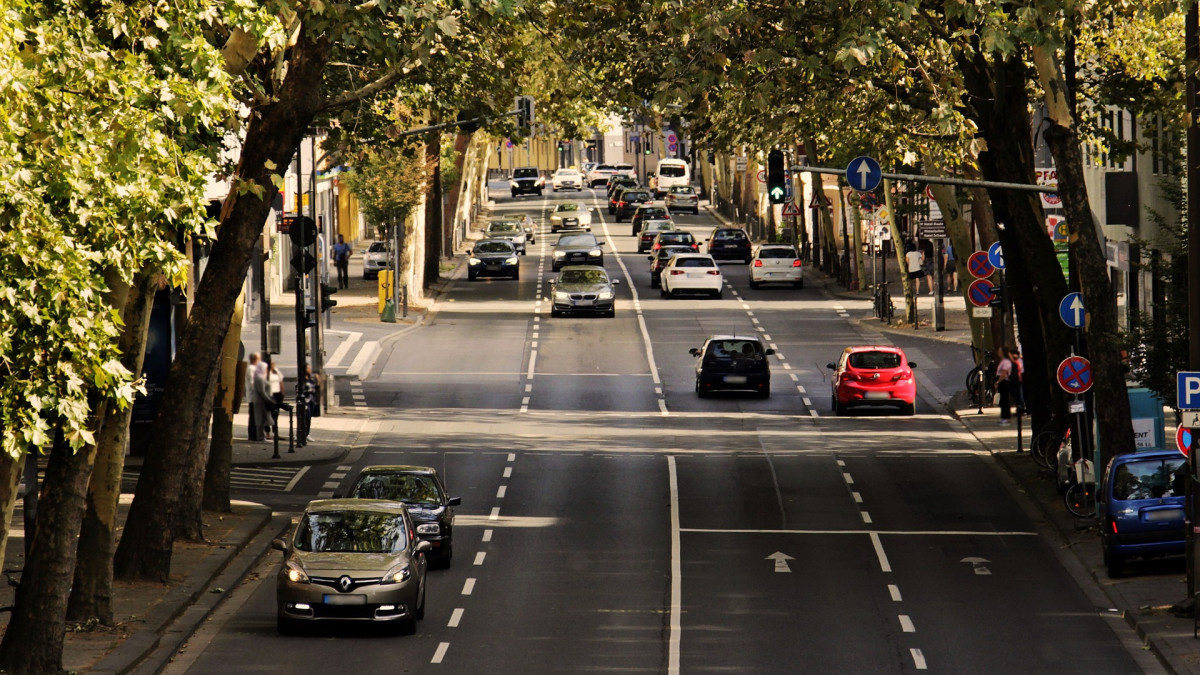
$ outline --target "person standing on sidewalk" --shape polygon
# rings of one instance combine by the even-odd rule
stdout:
[[[906,252],[904,257],[908,276],[914,285],[914,295],[920,295],[920,280],[924,275],[924,265],[923,254],[919,251],[914,243],[910,241],[905,244]]]
[[[956,264],[956,260],[952,243],[947,239],[944,251],[944,268],[946,288],[951,292],[959,292],[958,278]]]
[[[999,394],[1000,420],[999,424],[1003,426],[1010,424],[1014,371],[1014,365],[1009,356],[1009,350],[1005,348],[996,348],[998,360],[996,371],[997,390]]]
[[[258,440],[269,440],[272,423],[272,415],[274,404],[269,377],[270,354],[267,354],[255,370],[253,385],[255,408],[255,421],[259,434]]]
[[[1016,409],[1018,414],[1025,414],[1025,403],[1023,393],[1023,360],[1019,350],[1015,348],[1008,349],[1008,357],[1013,365],[1010,380],[1012,402]]]
[[[338,277],[338,287],[342,289],[347,289],[349,276],[348,271],[349,260],[352,252],[351,246],[345,243],[343,235],[339,234],[337,238],[337,242],[332,248],[332,252]]]
[[[249,354],[248,363],[244,378],[243,398],[246,400],[248,408],[248,438],[252,441],[262,440],[262,426],[258,423],[257,412],[257,396],[255,392],[255,376],[258,370],[260,356],[258,352]]]
[[[921,239],[919,244],[922,255],[922,263],[928,290],[928,295],[933,296],[935,292],[936,264],[936,252],[932,241],[927,239]]]

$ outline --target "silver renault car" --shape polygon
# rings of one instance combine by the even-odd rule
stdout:
[[[284,559],[277,576],[277,629],[284,634],[292,633],[302,626],[328,621],[349,621],[391,623],[406,635],[416,633],[416,623],[425,613],[427,553],[433,546],[417,537],[411,516],[403,503],[389,500],[335,499],[309,502],[291,538],[274,539],[272,547],[284,552]]]

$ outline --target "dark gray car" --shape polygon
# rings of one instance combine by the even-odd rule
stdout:
[[[510,241],[502,239],[485,239],[476,243],[468,259],[468,280],[473,281],[482,276],[495,276],[510,277],[515,280],[519,279],[519,263],[518,252]]]
[[[598,241],[592,233],[581,233],[579,234],[567,234],[560,236],[553,249],[552,256],[552,268],[555,272],[568,265],[590,265],[603,266],[603,248],[604,242]]]
[[[601,314],[610,317],[615,316],[615,286],[620,284],[619,280],[610,280],[605,269],[595,266],[571,266],[563,269],[551,283],[552,306],[551,315],[556,316],[575,313]]]

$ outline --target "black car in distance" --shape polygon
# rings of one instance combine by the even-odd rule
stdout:
[[[756,393],[760,398],[770,398],[770,369],[767,357],[776,353],[773,349],[765,348],[761,340],[753,336],[715,335],[708,338],[702,348],[693,348],[688,352],[697,358],[695,388],[697,395],[703,399],[715,391],[742,392]]]
[[[560,236],[552,251],[552,271],[559,271],[563,266],[575,264],[603,266],[603,252],[602,247],[604,242],[598,241],[592,233],[580,233],[578,234],[565,234]]]
[[[750,240],[745,231],[739,228],[717,228],[712,233],[707,241],[707,251],[715,260],[738,260],[749,265],[752,258],[752,248]]]
[[[626,219],[631,217],[640,204],[652,201],[652,196],[650,192],[642,189],[630,189],[622,192],[619,197],[615,205],[615,218],[618,223]]]
[[[489,276],[510,277],[515,280],[519,280],[519,256],[515,247],[510,241],[502,239],[485,239],[477,242],[471,251],[468,260],[468,280],[473,281],[482,276]]]
[[[454,507],[461,505],[461,498],[449,496],[441,477],[434,467],[403,465],[375,465],[363,468],[348,492],[347,497],[365,499],[383,499],[405,503],[415,525],[418,538],[431,544],[433,548],[429,553],[431,564],[436,563],[443,567],[450,567],[453,551]]]
[[[663,269],[674,255],[682,253],[692,253],[695,251],[689,246],[667,245],[660,248],[652,253],[648,258],[651,262],[650,269],[650,288],[660,288],[661,274]]]
[[[555,317],[567,314],[597,314],[613,318],[615,314],[615,286],[620,284],[619,280],[611,280],[603,268],[594,266],[571,266],[563,269],[551,283],[552,308],[550,316]]]

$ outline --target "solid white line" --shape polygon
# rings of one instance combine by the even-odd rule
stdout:
[[[785,534],[808,535],[837,535],[848,534],[857,535],[866,534],[876,538],[880,535],[917,536],[1039,536],[1037,532],[1009,531],[929,531],[850,529],[834,530],[766,529],[733,529],[711,528],[681,528],[680,532],[714,534]]]
[[[927,669],[926,661],[921,650],[913,647],[910,651],[914,661],[915,668],[919,670],[923,670]]]
[[[284,489],[284,491],[291,491],[300,479],[311,467],[309,464],[301,468],[292,478]]]
[[[466,595],[468,596],[472,594],[476,582],[476,578],[469,578],[465,580],[463,588],[461,592],[462,595]]]
[[[510,465],[509,467],[505,467],[503,474],[504,479],[505,478],[510,478],[512,474],[512,468]]]
[[[496,498],[501,499],[505,497],[507,486],[502,485],[498,487]]]
[[[452,613],[447,625],[448,627],[453,628],[458,627],[464,612],[464,608],[455,608]]]
[[[491,541],[493,533],[493,529],[484,529],[482,537],[482,541],[486,543]]]
[[[482,565],[486,556],[486,552],[477,552],[475,559],[473,564],[477,566]]]
[[[489,516],[489,520],[498,520],[500,511],[500,507],[493,507]]]
[[[901,602],[902,600],[900,591],[898,586],[893,584],[889,584],[888,587],[891,598],[895,602]]]
[[[431,658],[431,663],[441,663],[449,647],[449,642],[441,642],[438,646],[432,659]]]
[[[899,619],[903,632],[908,633],[916,633],[915,627],[911,619],[908,615],[899,615]]]
[[[362,336],[362,332],[349,332],[347,339],[342,342],[325,363],[325,367],[335,368],[342,366],[342,361],[353,346]],[[334,331],[327,331],[328,334]]]
[[[681,613],[681,543],[679,519],[678,480],[674,455],[668,455],[669,489],[670,495],[671,545],[671,591],[668,652],[668,675],[677,675],[680,671]]]
[[[878,533],[872,531],[870,538],[877,555],[881,567],[881,571],[885,573],[890,573],[892,570],[878,534]]]

